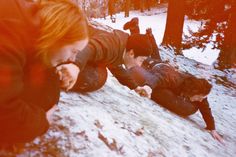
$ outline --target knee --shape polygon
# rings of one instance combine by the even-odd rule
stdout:
[[[106,67],[97,67],[96,69],[90,70],[90,69],[83,73],[79,76],[77,82],[73,88],[72,91],[78,92],[82,92],[82,93],[86,92],[90,92],[95,91],[101,88],[105,83],[107,79],[107,72]]]
[[[181,110],[183,111],[178,114],[179,115],[183,117],[187,117],[191,115],[192,115],[197,112],[198,109],[197,106],[196,106],[193,104],[188,104],[188,106],[187,106]]]

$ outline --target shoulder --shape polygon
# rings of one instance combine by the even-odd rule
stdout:
[[[108,34],[118,36],[122,38],[128,38],[129,34],[121,30],[115,29],[114,29],[111,27],[100,23],[92,20],[90,20],[88,24],[89,26],[89,31],[91,35],[92,36],[96,34]]]

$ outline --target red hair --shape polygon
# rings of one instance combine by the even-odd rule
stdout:
[[[68,44],[71,44],[76,41],[81,40],[88,38],[87,21],[85,16],[79,7],[78,8],[75,4],[68,0],[42,0],[38,3],[40,3],[39,14],[41,19],[41,23],[39,39],[38,39],[36,47],[38,54],[39,55],[43,57],[45,59],[47,59],[48,54],[52,48],[58,47],[59,48]]]

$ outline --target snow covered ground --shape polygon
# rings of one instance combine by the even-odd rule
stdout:
[[[103,157],[200,157],[232,157],[236,156],[236,89],[232,83],[224,82],[225,73],[214,69],[210,65],[214,60],[214,56],[206,54],[206,61],[199,60],[209,65],[202,64],[193,60],[180,56],[175,56],[172,51],[161,48],[161,56],[163,60],[167,60],[174,66],[182,70],[187,71],[196,75],[207,79],[213,84],[213,88],[209,96],[209,100],[216,123],[216,128],[223,137],[225,141],[225,145],[223,145],[213,139],[209,133],[203,129],[204,123],[199,113],[193,115],[186,120],[173,114],[162,108],[150,100],[139,96],[134,92],[125,87],[120,85],[115,78],[110,75],[107,82],[103,88],[95,92],[86,94],[68,93],[62,93],[60,102],[57,110],[54,115],[54,122],[48,132],[48,133],[31,143],[27,144],[25,151],[18,155],[18,157]],[[124,23],[133,17],[138,16],[140,20],[141,31],[144,33],[147,27],[152,27],[158,43],[162,40],[165,24],[166,9],[155,10],[155,16],[152,11],[144,14],[136,12],[131,12],[131,18],[123,18],[123,13],[117,15],[116,23],[111,23],[110,18],[96,20],[116,28],[121,29]],[[187,22],[190,26],[195,26],[199,23],[192,21]],[[196,52],[190,57],[197,57]]]
[[[151,27],[153,31],[153,33],[158,44],[161,44],[164,34],[166,22],[166,16],[167,10],[165,4],[163,7],[163,4],[160,8],[156,9],[152,9],[152,10],[148,12],[141,13],[138,11],[132,11],[129,18],[124,18],[124,14],[123,12],[116,15],[116,23],[112,23],[108,16],[107,20],[102,19],[104,18],[98,19],[94,19],[99,22],[110,26],[113,28],[120,29],[122,30],[125,23],[134,17],[138,17],[139,19],[140,29],[141,33],[145,33],[146,28]],[[219,50],[212,50],[210,45],[209,44],[204,52],[202,52],[202,49],[192,48],[188,50],[184,50],[183,53],[186,57],[196,60],[200,62],[208,65],[212,65],[213,63],[217,58],[219,54]],[[183,30],[187,35],[188,33],[188,27],[190,27],[193,31],[197,31],[201,24],[201,22],[193,20],[188,20],[186,16],[184,24],[184,30]]]
[[[229,86],[227,87],[218,82],[217,79],[225,74],[221,71],[215,70],[210,67],[188,59],[182,56],[175,56],[172,52],[161,49],[161,55],[164,60],[169,60],[172,65],[201,77],[206,78],[212,82],[213,88],[209,96],[209,100],[216,123],[216,128],[223,137],[225,141],[225,145],[223,145],[213,139],[209,133],[204,130],[205,125],[199,113],[193,115],[186,120],[169,112],[148,99],[140,97],[134,92],[125,87],[120,85],[115,78],[110,75],[106,85],[101,89],[95,92],[82,95],[75,93],[62,93],[59,108],[54,115],[55,122],[46,135],[27,145],[26,151],[17,157],[34,156],[85,157],[182,157],[232,157],[236,155],[236,135],[235,131],[236,121],[236,92],[235,88]]]

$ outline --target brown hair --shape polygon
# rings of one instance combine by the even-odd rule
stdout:
[[[126,51],[131,51],[129,50],[133,49],[134,55],[135,58],[139,56],[150,56],[152,52],[152,46],[150,41],[147,35],[143,34],[132,34],[134,35],[130,35],[128,38],[126,46]]]
[[[37,54],[41,56],[43,59],[47,61],[48,54],[51,48],[54,47],[60,47],[64,46],[68,44],[71,44],[76,41],[84,39],[88,37],[87,22],[86,18],[80,8],[75,5],[75,4],[68,0],[42,0],[38,2],[40,3],[39,13],[41,20],[41,24],[39,38],[37,42],[36,48],[38,53]]]
[[[181,86],[182,94],[186,96],[191,97],[195,95],[208,95],[212,87],[212,86],[207,80],[194,77],[189,77],[187,78],[186,78],[183,82]]]

